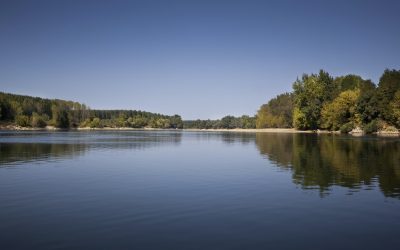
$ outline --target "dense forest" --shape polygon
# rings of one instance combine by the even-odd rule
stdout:
[[[371,133],[379,130],[396,131],[400,126],[400,70],[390,70],[386,69],[380,78],[378,85],[376,85],[370,80],[366,80],[356,75],[350,75],[335,77],[330,76],[328,73],[322,70],[317,74],[304,74],[301,79],[297,79],[293,84],[293,92],[279,95],[260,107],[257,114],[256,127],[259,128],[292,127],[303,130],[312,130],[321,129],[335,131],[348,132],[356,128],[362,129],[365,133]]]
[[[92,110],[84,104],[76,102],[55,99],[51,100],[42,98],[11,94],[0,92],[0,121],[4,124],[11,123],[23,127],[33,127],[42,128],[48,126],[53,126],[59,128],[70,128],[85,127],[98,128],[107,127],[116,128],[121,127],[142,128],[146,127],[155,128],[183,128],[182,118],[178,115],[170,116],[142,111],[130,110]]]

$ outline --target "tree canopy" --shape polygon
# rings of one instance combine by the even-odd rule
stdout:
[[[379,129],[386,128],[392,126],[400,128],[400,70],[390,70],[388,69],[383,72],[377,87],[371,80],[366,80],[359,76],[352,74],[343,76],[333,77],[326,72],[322,70],[317,74],[304,74],[301,79],[297,79],[293,84],[293,92],[279,95],[271,100],[266,104],[262,104],[257,114],[256,124],[258,128],[273,127],[293,127],[298,129],[307,130],[323,129],[348,131],[356,127],[363,128],[368,132],[373,132]],[[287,119],[291,116],[291,121]]]
[[[258,128],[288,128],[292,127],[292,123],[293,117],[292,118],[293,108],[293,94],[289,93],[285,93],[279,95],[268,102],[268,103],[261,106],[257,113],[257,117],[256,126]]]

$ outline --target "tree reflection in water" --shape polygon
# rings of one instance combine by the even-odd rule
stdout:
[[[59,132],[55,133],[25,132],[5,132],[1,134],[0,149],[0,167],[5,166],[11,166],[28,162],[53,161],[64,159],[71,159],[83,155],[90,150],[99,150],[106,149],[111,150],[115,149],[120,150],[141,150],[152,147],[179,145],[181,141],[182,134],[178,132],[153,132],[144,134],[140,131],[117,132],[111,131],[91,132]]]
[[[321,195],[328,194],[330,187],[337,185],[348,188],[353,191],[378,185],[385,196],[394,197],[400,197],[400,138],[356,137],[337,135],[292,134],[279,134],[257,133],[255,141],[260,153],[281,168],[291,170],[293,174],[293,182],[306,189],[311,188],[319,188]]]
[[[79,133],[70,132],[62,133],[2,133],[0,148],[0,167],[10,166],[27,162],[34,162],[47,161],[78,157],[90,150],[114,149],[141,150],[152,147],[180,145],[183,138],[194,138],[198,140],[219,140],[228,145],[238,143],[245,145],[255,143],[260,153],[280,168],[292,172],[293,182],[305,189],[319,189],[322,196],[329,194],[332,186],[339,186],[346,187],[351,192],[369,188],[374,189],[378,187],[385,196],[400,198],[400,138],[365,137],[357,137],[336,135],[255,133],[216,133],[148,132],[103,132]]]

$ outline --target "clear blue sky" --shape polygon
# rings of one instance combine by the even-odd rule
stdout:
[[[34,1],[2,0],[0,7],[0,91],[72,100],[83,102],[92,108],[111,109],[137,109],[168,114],[180,114],[185,119],[204,118],[217,118],[227,115],[255,114],[260,105],[279,93],[290,91],[293,81],[304,73],[312,73],[324,68],[334,76],[351,73],[359,74],[376,82],[385,68],[400,69],[400,1],[237,1],[189,1]]]

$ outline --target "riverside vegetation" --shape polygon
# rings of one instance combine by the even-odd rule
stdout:
[[[177,115],[170,116],[142,111],[130,110],[93,110],[84,104],[77,102],[54,99],[49,99],[5,93],[0,92],[0,120],[3,124],[8,124],[12,126],[43,128],[47,126],[53,126],[57,128],[124,128],[146,128],[179,129],[186,128],[209,129],[253,128],[256,126],[256,118],[245,115],[240,117],[226,116],[219,120],[208,120],[182,121],[181,116]]]
[[[82,127],[99,128],[107,127],[114,128],[126,127],[137,128],[175,128],[198,129],[229,129],[240,128],[244,129],[263,128],[293,128],[301,130],[315,130],[319,129],[347,133],[355,129],[367,133],[371,133],[379,131],[397,132],[400,127],[400,70],[386,70],[383,73],[377,85],[370,80],[366,80],[359,76],[351,74],[344,76],[333,77],[321,69],[318,74],[305,74],[294,82],[292,92],[280,94],[261,106],[255,116],[244,115],[240,117],[236,117],[229,115],[217,120],[191,120],[183,121],[179,115],[170,116],[135,110],[91,110],[86,105],[76,102],[54,99],[54,100],[4,93],[0,93],[0,119],[3,124],[15,124],[22,127],[45,127],[49,125],[60,128]]]
[[[385,70],[381,77],[377,86],[370,80],[365,80],[359,76],[353,75],[340,76],[334,78],[322,70],[317,74],[304,74],[301,79],[297,79],[293,84],[293,92],[279,95],[262,106],[258,111],[256,124],[257,128],[292,127],[302,130],[313,130],[322,129],[347,133],[354,129],[362,130],[366,133],[376,132],[379,130],[391,131],[395,132],[400,126],[400,71],[396,70]]]
[[[289,93],[282,93],[261,106],[254,117],[244,116],[237,118],[228,115],[220,120],[206,120],[184,121],[184,127],[205,129],[220,128],[255,128],[259,129],[268,128],[295,128],[301,130],[317,130],[338,131],[347,133],[355,129],[367,133],[371,133],[379,131],[392,132],[397,132],[400,127],[400,70],[390,70],[386,69],[383,73],[377,86],[370,80],[366,80],[359,76],[352,74],[343,76],[333,77],[321,69],[318,74],[304,74],[301,79],[297,79],[293,84],[293,91]]]
[[[10,124],[22,127],[30,127],[43,128],[47,126],[53,126],[57,128],[75,128],[80,127],[101,128],[105,127],[116,128],[124,127],[139,128],[149,127],[154,128],[183,128],[182,118],[178,115],[170,116],[142,111],[130,110],[92,110],[84,104],[76,102],[54,99],[53,100],[41,98],[3,93],[0,92],[0,119],[3,124]]]

